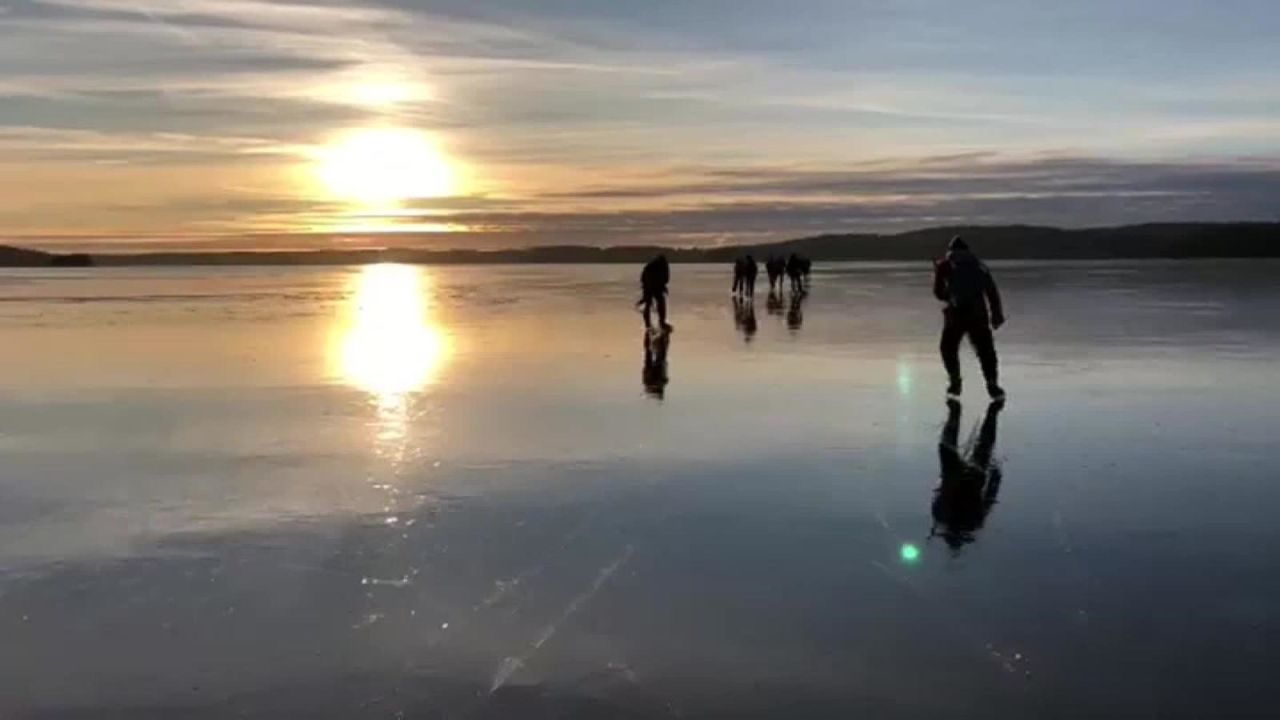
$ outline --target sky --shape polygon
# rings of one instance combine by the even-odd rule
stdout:
[[[0,242],[60,250],[515,246],[558,243],[715,245],[836,232],[891,232],[944,224],[1034,223],[1073,227],[1156,221],[1280,220],[1280,4],[1272,0],[970,0],[645,0],[293,0],[0,0]]]

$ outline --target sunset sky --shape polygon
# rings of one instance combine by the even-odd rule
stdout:
[[[1078,226],[1173,220],[1280,220],[1280,4],[1273,0],[1079,0],[1071,2],[916,0],[644,0],[382,0],[269,2],[264,0],[0,0],[0,241],[52,249],[263,248],[390,246],[494,247],[565,242],[711,244],[843,231],[893,231],[938,224],[1023,222]]]

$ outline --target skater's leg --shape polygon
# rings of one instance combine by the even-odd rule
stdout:
[[[941,334],[939,346],[940,354],[951,385],[958,395],[961,376],[960,363],[958,349],[965,332],[965,328],[953,310],[946,310],[944,314],[944,326]]]
[[[998,358],[994,344],[993,332],[983,317],[980,322],[973,322],[968,329],[970,340],[979,359],[982,369],[983,375],[989,389],[995,397],[999,388],[999,377]]]

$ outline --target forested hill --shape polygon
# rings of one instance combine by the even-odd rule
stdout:
[[[1272,223],[1203,223],[1147,224],[1105,228],[1073,229],[1021,225],[937,227],[895,234],[829,234],[764,244],[719,246],[712,248],[676,248],[653,245],[639,246],[596,247],[568,245],[490,251],[403,249],[390,250],[238,252],[176,252],[129,254],[57,255],[0,246],[0,265],[46,266],[50,265],[319,264],[348,264],[374,262],[464,263],[640,263],[661,252],[675,262],[724,262],[748,252],[759,259],[797,252],[819,261],[858,260],[919,260],[940,256],[951,236],[962,234],[982,257],[989,259],[1251,258],[1280,257],[1280,222]]]
[[[80,253],[72,254],[56,254],[5,245],[0,245],[0,267],[33,267],[74,266],[81,267],[91,265],[93,261],[89,255]]]
[[[1280,223],[1227,223],[1223,224],[1152,224],[1070,230],[1037,226],[974,226],[938,227],[892,235],[847,234],[825,235],[794,240],[784,244],[788,251],[793,249],[816,259],[835,260],[902,260],[936,256],[952,235],[963,235],[983,257],[993,259],[1098,259],[1145,258],[1280,257]]]

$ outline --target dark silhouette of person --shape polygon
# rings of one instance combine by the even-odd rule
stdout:
[[[962,339],[967,335],[979,359],[989,395],[994,399],[1003,398],[1005,393],[998,383],[998,360],[992,331],[1004,325],[1005,319],[1000,293],[989,269],[970,250],[967,244],[959,235],[950,240],[947,256],[934,262],[933,293],[938,300],[945,302],[943,328],[940,341],[940,354],[949,379],[947,394],[958,397],[963,389],[958,349]]]
[[[1003,478],[1002,469],[992,457],[996,441],[998,416],[1004,404],[994,400],[988,407],[977,437],[967,452],[958,447],[958,435],[961,418],[961,404],[951,398],[948,402],[948,415],[938,443],[940,479],[932,504],[933,527],[929,537],[939,536],[955,553],[976,539],[975,533],[982,528],[996,502]]]
[[[770,286],[770,292],[772,293],[777,285],[777,290],[782,290],[781,284],[786,268],[786,260],[778,256],[770,256],[766,262],[766,271],[768,275]]]
[[[800,293],[805,291],[806,289],[811,267],[811,261],[793,252],[786,262],[785,270],[787,275],[791,281],[791,288],[793,293]]]
[[[659,400],[664,399],[665,389],[669,382],[667,359],[670,340],[670,335],[664,333],[656,336],[646,331],[643,342],[644,356],[642,372],[642,381],[645,393],[649,396]]]
[[[803,305],[807,297],[807,293],[802,290],[792,294],[790,300],[786,316],[786,321],[788,329],[793,333],[799,332],[804,322],[803,311]]]
[[[735,295],[742,295],[753,296],[758,270],[756,262],[750,254],[734,260],[734,278],[731,292]]]
[[[735,328],[742,333],[745,342],[750,342],[756,334],[758,327],[754,309],[754,301],[750,298],[734,297],[733,302]]]
[[[643,306],[644,323],[646,328],[652,328],[651,317],[651,307],[656,305],[660,328],[665,331],[671,331],[671,327],[667,322],[666,294],[670,276],[670,268],[665,255],[658,255],[644,266],[640,277],[642,292],[641,299],[637,302],[637,306]]]

